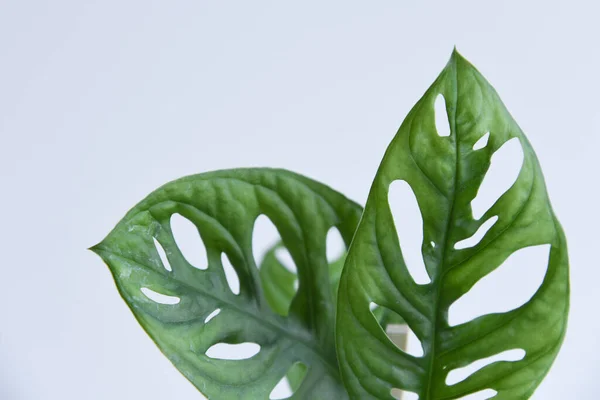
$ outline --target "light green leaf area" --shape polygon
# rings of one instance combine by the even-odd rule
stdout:
[[[277,258],[276,253],[279,248],[286,247],[281,244],[276,244],[267,251],[264,256],[259,268],[261,281],[266,299],[274,311],[283,316],[287,315],[291,304],[296,293],[295,285],[299,285],[297,274],[288,270]],[[345,254],[333,262],[329,264],[329,282],[334,303],[337,299],[337,290],[339,285],[339,281],[345,260]]]
[[[548,371],[559,350],[566,328],[569,300],[568,258],[564,234],[551,208],[541,170],[532,147],[491,86],[476,69],[455,51],[447,66],[407,116],[384,156],[371,189],[363,216],[348,254],[339,289],[336,335],[341,374],[352,399],[393,399],[392,388],[418,394],[420,400],[460,399],[473,393],[495,393],[494,400],[528,399]],[[519,249],[542,244],[550,245],[547,272],[540,287],[525,304],[510,311],[488,314],[454,326],[448,322],[448,312],[451,305]],[[410,274],[403,256],[388,201],[390,183],[403,179],[414,191],[423,219],[423,242],[421,249],[430,283],[417,284]],[[490,166],[492,154],[511,138],[517,138],[525,156],[517,180],[478,220],[473,217],[471,205]],[[416,357],[403,351],[390,342],[369,309],[370,302],[386,307],[402,316],[422,343],[424,356]],[[525,350],[524,358],[515,362],[501,361],[487,365],[458,383],[446,384],[449,372],[511,349]],[[436,129],[434,102],[439,94],[444,95],[450,129],[450,136],[441,136]],[[474,235],[483,223],[496,216],[497,220],[474,247],[456,249],[454,244]],[[489,131],[489,141],[485,147],[474,150],[474,144]],[[522,273],[527,274],[527,265],[522,265]]]
[[[348,397],[340,379],[334,343],[335,301],[332,293],[326,254],[326,234],[335,225],[348,247],[362,211],[360,206],[322,184],[288,171],[267,169],[238,169],[195,175],[171,182],[155,191],[133,208],[104,240],[92,249],[108,264],[120,293],[142,326],[172,363],[209,399],[268,399],[273,388],[291,370],[296,375],[294,399],[344,399]],[[276,227],[298,270],[299,289],[286,307],[273,310],[266,299],[273,294],[263,286],[252,249],[253,222],[264,213]],[[180,214],[195,225],[206,248],[207,268],[199,269],[189,263],[176,244],[170,222],[172,214]],[[211,358],[206,353],[213,345],[222,344],[256,343],[261,350],[252,357],[238,360]],[[229,287],[223,267],[224,259],[229,259],[239,278],[240,292],[236,296]],[[166,304],[153,300],[141,290],[150,290],[177,300]],[[169,267],[162,263],[154,239],[160,243],[167,256]],[[219,308],[219,314],[206,321]]]
[[[287,315],[290,306],[296,292],[295,286],[297,282],[297,274],[290,271],[276,258],[276,251],[283,245],[277,244],[266,252],[264,257],[260,265],[260,274],[262,285],[267,300],[274,311],[283,316]],[[338,286],[347,254],[344,254],[329,264],[329,268],[330,284],[334,301],[337,301]],[[373,312],[377,319],[384,328],[391,324],[402,324],[405,322],[397,314],[390,312],[384,308],[377,308]]]
[[[279,261],[276,255],[277,250],[284,246],[279,243],[268,250],[265,254],[259,268],[261,281],[265,296],[272,309],[279,314],[283,316],[287,314],[296,292],[295,286],[297,282],[297,274],[290,271]],[[329,264],[330,285],[334,302],[337,298],[338,287],[346,256],[344,253],[343,255]],[[383,308],[378,308],[372,312],[383,327],[393,324],[399,325],[404,323],[402,319],[396,314],[390,312]],[[287,377],[291,387],[294,391],[298,387],[304,376],[305,368],[302,364],[295,364],[288,372]]]
[[[299,283],[297,274],[290,271],[280,262],[276,256],[276,251],[283,246],[280,242],[266,252],[259,269],[262,286],[267,300],[273,310],[277,313],[283,316],[287,315],[296,292],[295,285]],[[332,291],[332,296],[335,305],[340,276],[342,271],[345,259],[345,255],[329,265],[330,286]],[[303,364],[296,364],[288,371],[287,376],[290,386],[294,391],[298,388],[304,377],[306,369]]]

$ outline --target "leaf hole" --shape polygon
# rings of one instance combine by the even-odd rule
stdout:
[[[435,248],[436,247],[436,243],[433,241],[431,241],[430,244],[432,248]]]
[[[326,242],[326,254],[328,262],[332,263],[337,260],[343,255],[346,250],[346,247],[342,237],[337,227],[331,227],[327,233]]]
[[[418,400],[420,396],[416,393],[396,388],[392,388],[390,392],[391,396],[395,399],[400,400]]]
[[[485,235],[498,220],[498,216],[493,216],[483,223],[471,237],[462,240],[455,243],[454,248],[458,250],[469,248],[476,246],[482,240]]]
[[[230,261],[226,253],[221,253],[221,261],[223,269],[226,279],[228,285],[233,294],[238,295],[240,292],[240,283],[238,275]]]
[[[461,397],[456,400],[486,400],[490,399],[494,397],[498,394],[498,392],[492,389],[486,389],[481,391],[464,396]]]
[[[295,362],[288,370],[285,376],[278,382],[269,395],[269,400],[278,400],[290,398],[298,389],[305,377],[307,370],[306,365],[300,362]]]
[[[490,134],[488,131],[486,134],[485,134],[478,140],[476,142],[473,146],[473,150],[479,150],[487,146]]]
[[[424,353],[421,341],[417,337],[407,324],[403,323],[390,323],[385,326],[381,324],[381,320],[404,320],[396,312],[386,307],[370,302],[369,309],[384,331],[392,343],[401,350],[406,353],[415,357],[422,357]],[[387,314],[385,319],[383,313]]]
[[[402,255],[409,273],[413,279],[417,284],[429,284],[431,280],[426,270],[423,256],[421,248],[423,244],[423,222],[422,217],[415,194],[410,185],[405,180],[396,180],[391,183],[389,188],[388,199],[401,250]]]
[[[424,353],[421,341],[418,338],[412,330],[407,324],[390,324],[387,328],[386,333],[395,344],[407,353],[415,357],[423,357]],[[404,348],[401,348],[400,344],[403,344]]]
[[[436,98],[434,106],[435,122],[436,129],[439,136],[444,137],[450,136],[450,132],[451,134],[449,119],[446,107],[446,102],[444,97],[441,93]]]
[[[157,239],[153,237],[154,244],[156,249],[158,253],[163,266],[167,271],[171,272],[172,268],[168,259],[166,255],[166,253],[164,249],[160,243]]]
[[[147,298],[157,303],[167,305],[174,305],[180,303],[180,298],[176,296],[172,296],[159,293],[143,286],[140,290]]]
[[[514,362],[522,360],[526,354],[525,350],[521,349],[511,349],[486,358],[480,359],[464,367],[454,369],[448,373],[445,383],[449,386],[454,385],[463,381],[476,372],[487,366],[497,362]]]
[[[188,219],[177,213],[174,213],[170,219],[170,223],[173,236],[177,246],[185,259],[192,267],[203,270],[207,269],[208,265],[206,248],[201,238],[198,228]]]
[[[543,282],[547,270],[549,257],[550,245],[546,244],[519,249],[508,257],[501,266],[479,280],[469,291],[454,302],[450,307],[448,313],[448,321],[451,326],[460,325],[486,314],[507,312],[517,308],[527,303],[537,291]]]
[[[270,218],[263,214],[261,214],[256,219],[253,226],[252,243],[252,249],[256,265],[260,266],[268,250],[269,250],[278,243],[283,242],[276,227],[273,223]],[[294,265],[293,260],[290,265]]]
[[[490,166],[480,186],[476,196],[471,203],[473,218],[477,220],[481,218],[488,209],[492,207],[499,198],[516,182],[523,164],[524,155],[520,142],[518,138],[513,138],[504,143],[492,156]]]
[[[221,310],[222,309],[218,308],[213,311],[205,318],[204,322],[205,324],[207,323],[218,315],[221,311]]]
[[[245,342],[237,344],[222,343],[218,343],[211,346],[205,353],[209,358],[224,360],[243,360],[251,358],[260,352],[260,345],[252,342]]]

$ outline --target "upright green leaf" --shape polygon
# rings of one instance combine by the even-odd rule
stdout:
[[[92,249],[109,265],[119,291],[141,325],[175,366],[203,393],[211,399],[267,399],[274,386],[294,365],[296,378],[305,376],[292,398],[298,399],[345,399],[347,395],[339,377],[333,331],[335,308],[331,291],[325,245],[327,232],[333,226],[337,227],[348,246],[361,214],[361,207],[325,186],[309,179],[283,170],[259,169],[239,169],[190,176],[170,183],[156,190],[132,209],[105,239]],[[254,221],[261,214],[267,215],[277,228],[298,269],[299,288],[285,317],[274,311],[266,300],[251,246]],[[196,226],[206,248],[209,268],[202,270],[189,264],[174,240],[170,219],[175,212],[186,218]],[[260,352],[245,360],[226,360],[211,358],[205,353],[214,345],[220,343],[238,344],[247,342],[260,344]],[[230,260],[239,278],[240,292],[237,296],[229,289],[222,263],[224,257]],[[169,296],[169,305],[154,301],[142,289]],[[154,240],[158,241],[166,253],[169,266],[163,265]],[[206,321],[217,308],[221,313]]]
[[[567,250],[564,234],[551,208],[541,170],[533,149],[500,100],[496,92],[471,64],[454,52],[447,66],[406,118],[384,156],[370,192],[364,213],[349,252],[340,283],[336,332],[338,353],[343,380],[352,399],[392,399],[392,388],[417,393],[420,400],[455,399],[486,390],[498,392],[493,398],[515,400],[529,398],[552,364],[562,342],[567,322],[569,286]],[[485,315],[456,326],[448,323],[448,308],[472,288],[478,281],[497,268],[513,253],[527,246],[550,244],[547,272],[541,286],[529,301],[512,311]],[[394,180],[405,180],[414,191],[423,217],[423,243],[421,249],[430,283],[418,285],[410,275],[400,248],[388,201],[388,189]],[[489,167],[492,154],[511,138],[518,138],[524,152],[524,161],[516,182],[477,221],[472,215],[471,204]],[[387,338],[369,310],[370,301],[389,308],[403,317],[423,344],[423,357],[414,357],[395,347]],[[494,362],[455,384],[446,384],[448,372],[516,347],[525,350],[524,359],[513,362]],[[450,128],[449,136],[440,136],[435,127],[434,102],[439,94],[444,95]],[[471,248],[457,249],[455,243],[473,235],[481,225],[495,216],[499,218],[478,244]],[[483,149],[473,150],[474,144],[489,131],[489,142]]]

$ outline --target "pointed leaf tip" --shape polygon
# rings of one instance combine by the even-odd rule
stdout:
[[[451,54],[450,60],[455,62],[460,61],[468,62],[460,52],[458,51],[456,46],[455,45]]]

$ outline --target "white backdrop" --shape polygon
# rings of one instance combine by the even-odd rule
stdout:
[[[245,166],[282,166],[321,180],[363,204],[382,154],[408,111],[444,67],[454,44],[491,81],[539,154],[554,208],[569,237],[572,285],[572,307],[567,339],[554,367],[534,397],[538,399],[595,399],[599,390],[600,352],[597,345],[600,295],[597,249],[600,106],[599,8],[593,1],[417,2],[393,1],[363,2],[354,1],[304,2],[258,1],[1,1],[0,6],[0,156],[2,228],[0,235],[2,250],[0,305],[0,398],[9,400],[68,399],[199,399],[198,393],[162,355],[138,325],[118,295],[106,266],[86,248],[100,241],[128,209],[161,184],[184,175],[217,169]]]

